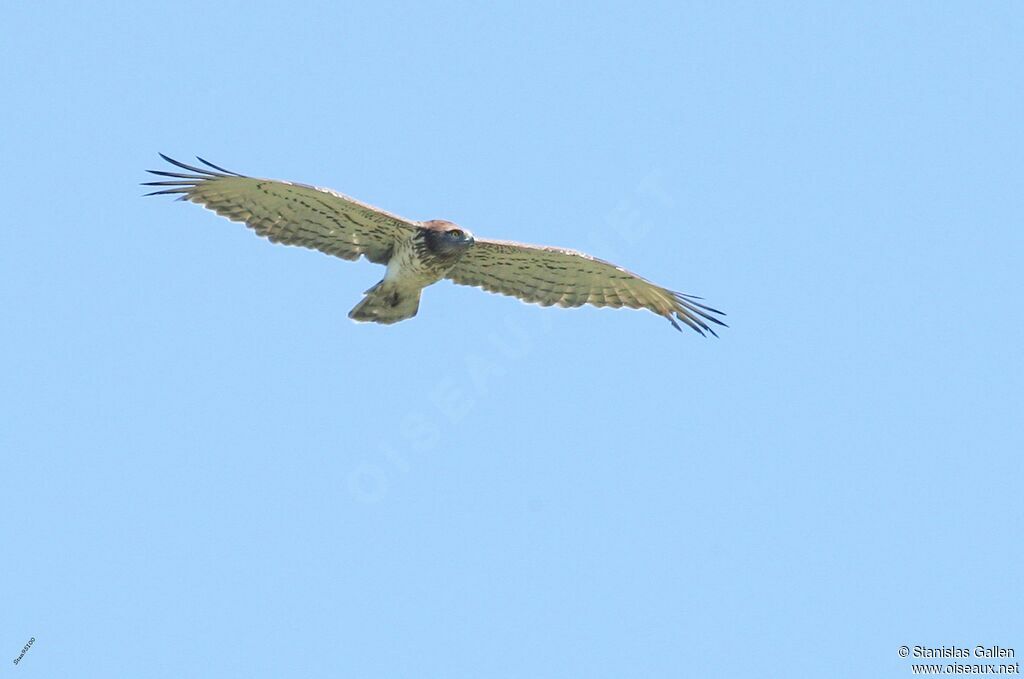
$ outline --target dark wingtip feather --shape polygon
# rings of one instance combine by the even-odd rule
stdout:
[[[167,189],[155,191],[148,193],[144,194],[144,197],[157,195],[178,194],[187,194],[190,189],[186,188],[170,188],[172,189]]]
[[[202,180],[209,179],[209,176],[187,174],[157,170],[146,170],[150,173],[159,176],[183,179]]]
[[[712,316],[708,315],[703,317],[714,323],[724,327],[728,327],[725,323],[717,318],[716,318]]]
[[[705,320],[724,327],[729,327],[723,322],[712,314],[726,315],[718,310],[691,300],[692,296],[679,293],[674,294],[678,305],[682,309],[678,312],[691,317],[706,329],[711,330],[704,321]]]
[[[209,170],[189,165],[171,158],[163,153],[159,153],[158,155],[167,162],[179,168],[198,173],[204,177],[218,176],[217,174]]]
[[[675,312],[674,314],[670,312],[664,315],[675,328],[681,332],[683,330],[676,321],[677,319],[699,334],[704,335],[704,331],[708,327],[697,319],[692,318],[683,313]]]
[[[695,306],[712,313],[724,316],[727,315],[726,312],[721,311],[717,309],[701,304],[694,302],[690,302]]]
[[[710,312],[724,316],[727,315],[726,313],[693,300],[703,300],[702,297],[681,293],[673,293],[676,298],[682,303],[688,303],[691,305]]]
[[[676,301],[675,317],[703,336],[709,333],[717,339],[718,335],[707,322],[724,327],[729,327],[714,314],[725,316],[723,312],[696,301],[699,297],[682,293],[668,291]]]
[[[206,165],[214,169],[227,174],[240,177],[243,176],[238,173],[231,171],[216,165],[202,158],[203,157],[196,156],[197,160]]]
[[[172,158],[163,153],[158,153],[159,157],[176,168],[188,171],[188,173],[162,170],[147,170],[148,173],[161,177],[166,177],[176,181],[143,182],[143,186],[158,186],[181,187],[181,189],[157,191],[144,195],[156,195],[172,193],[182,193],[186,194],[203,182],[231,176],[244,177],[244,175],[232,172],[211,163],[197,156],[199,161],[213,169],[211,170],[183,163]],[[182,196],[182,200],[188,200],[187,196]]]

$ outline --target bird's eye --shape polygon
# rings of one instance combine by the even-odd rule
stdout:
[[[450,235],[456,238],[460,238],[463,237],[464,233],[462,230],[457,229],[453,229],[448,232]]]

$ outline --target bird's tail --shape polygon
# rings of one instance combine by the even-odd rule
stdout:
[[[384,324],[392,324],[415,316],[418,310],[422,288],[403,288],[390,281],[383,280],[365,292],[365,298],[348,313],[349,318],[359,322],[372,322]]]

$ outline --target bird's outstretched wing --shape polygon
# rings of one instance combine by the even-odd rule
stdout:
[[[180,194],[181,199],[199,204],[231,220],[243,222],[257,233],[273,242],[310,248],[348,260],[356,260],[362,255],[374,263],[387,263],[396,240],[417,228],[418,223],[401,218],[328,189],[288,182],[247,177],[224,169],[198,158],[207,168],[190,166],[160,154],[163,159],[188,173],[153,170],[148,172],[168,179],[144,184],[161,188],[147,195]]]
[[[700,298],[675,292],[658,286],[618,266],[576,251],[510,242],[478,239],[447,275],[454,283],[479,287],[491,292],[517,297],[526,302],[549,306],[575,307],[587,304],[598,306],[645,308],[668,319],[676,329],[681,330],[677,320],[703,335],[706,331],[717,336],[708,322],[725,326],[716,316],[725,314],[697,302]]]

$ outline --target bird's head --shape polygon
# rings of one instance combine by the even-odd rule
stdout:
[[[434,255],[444,258],[458,257],[474,244],[474,238],[472,233],[450,222],[442,220],[431,220],[423,224],[425,241],[428,248]]]

